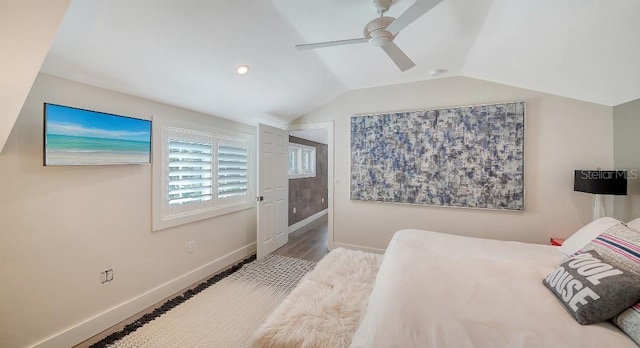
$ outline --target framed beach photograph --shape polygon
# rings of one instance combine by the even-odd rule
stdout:
[[[146,164],[151,163],[151,121],[142,119],[105,113],[60,105],[44,103],[44,166],[86,165]]]

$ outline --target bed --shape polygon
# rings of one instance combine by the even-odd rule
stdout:
[[[389,347],[636,347],[635,342],[614,325],[607,321],[590,325],[579,325],[553,294],[541,282],[567,256],[557,247],[534,244],[473,238],[418,230],[403,230],[396,233],[390,242],[379,270],[366,312],[352,340],[351,346],[360,348]]]
[[[611,218],[601,218],[580,229],[559,247],[555,246],[475,238],[420,230],[402,230],[395,233],[380,261],[356,262],[357,252],[340,249],[333,250],[302,281],[256,332],[254,346],[261,348],[325,347],[354,348],[423,347],[617,347],[636,347],[640,337],[640,219],[627,224]],[[564,292],[574,280],[585,282],[585,286],[575,287],[572,295],[563,301]],[[622,247],[617,249],[599,242],[603,238],[616,239]],[[595,290],[593,297],[578,297],[579,289]],[[573,309],[568,308],[574,299],[585,299]],[[591,286],[586,281],[605,285]],[[629,249],[636,254],[627,258]]]

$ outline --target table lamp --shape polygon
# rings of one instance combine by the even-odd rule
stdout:
[[[594,194],[593,209],[593,220],[606,216],[602,199],[602,195],[627,195],[627,171],[585,170],[575,170],[574,183],[574,191]]]

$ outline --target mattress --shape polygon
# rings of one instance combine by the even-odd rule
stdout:
[[[542,245],[474,238],[417,230],[402,230],[395,234],[386,250],[366,312],[352,340],[352,347],[538,347],[637,347],[633,341],[611,323],[606,322],[585,326],[578,324],[551,292],[542,283],[543,278],[555,269],[565,256],[555,247]]]

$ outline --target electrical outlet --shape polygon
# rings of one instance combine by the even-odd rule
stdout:
[[[109,269],[100,273],[100,281],[102,284],[112,281],[114,278],[114,273],[113,269]]]
[[[321,197],[321,203],[324,203],[324,197]]]
[[[293,207],[293,214],[296,214],[296,207]]]
[[[188,253],[193,253],[195,250],[195,240],[194,242],[193,240],[188,242]]]

